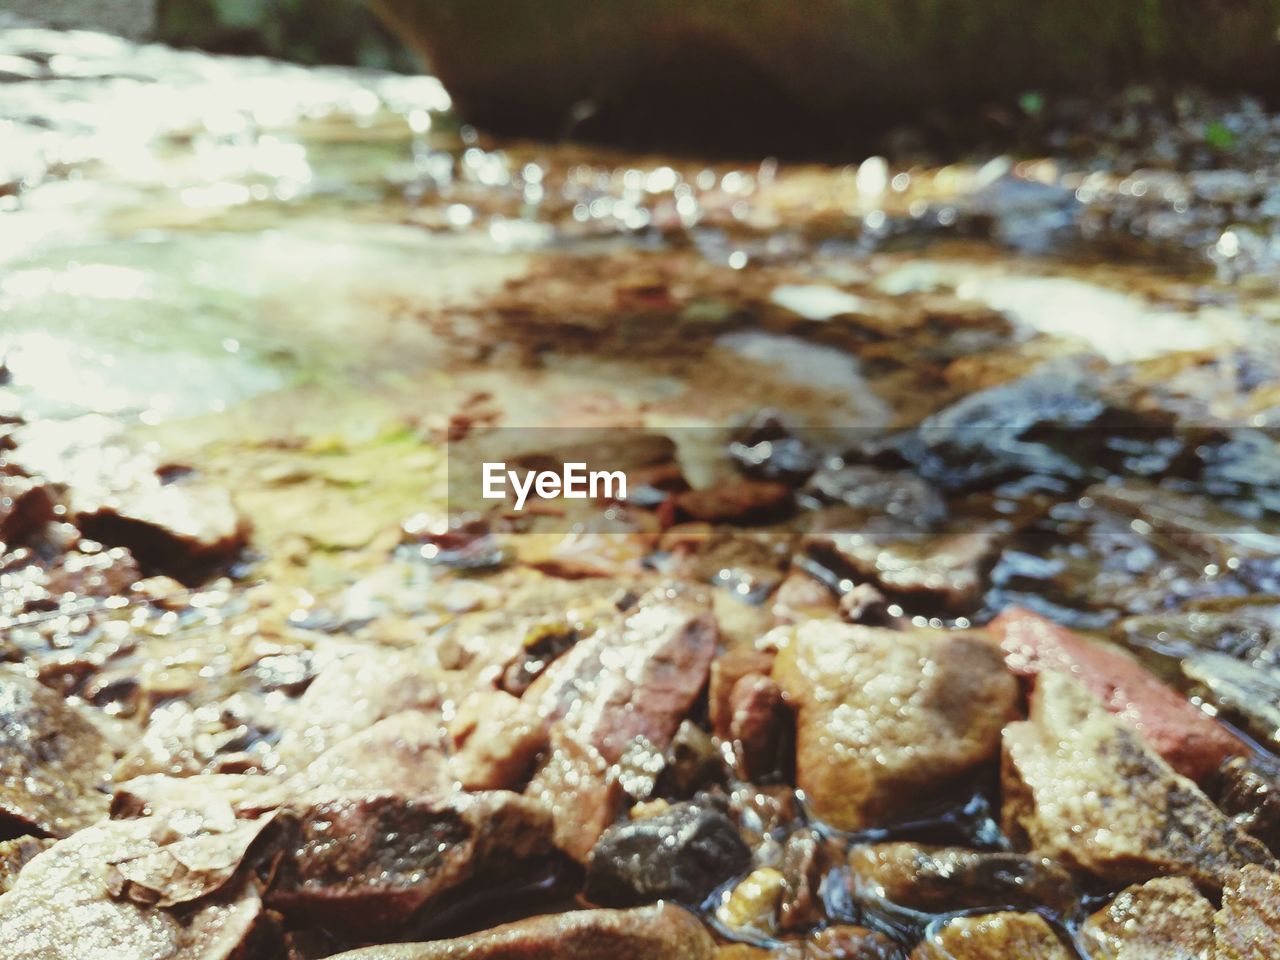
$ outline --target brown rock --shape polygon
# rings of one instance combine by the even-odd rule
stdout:
[[[1010,669],[1022,676],[1033,676],[1043,670],[1057,670],[1074,675],[1114,714],[1125,717],[1163,758],[1181,774],[1202,783],[1219,768],[1226,757],[1245,754],[1246,748],[1236,737],[1119,649],[1092,643],[1032,612],[1013,607],[996,618],[989,627],[1000,639]]]
[[[177,912],[111,896],[111,864],[156,850],[155,823],[149,820],[102,821],[61,841],[26,865],[11,890],[0,898],[0,936],[5,960],[194,960],[278,960],[284,953],[265,919],[259,897],[250,885],[236,880],[219,894]]]
[[[839,607],[842,618],[852,623],[864,623],[870,625],[883,625],[889,620],[888,611],[888,602],[884,595],[870,583],[859,583],[840,596]]]
[[[663,794],[681,797],[690,797],[700,790],[707,789],[724,782],[726,772],[723,754],[715,740],[694,721],[686,719],[680,725],[665,756],[665,764],[655,781],[655,788]]]
[[[801,960],[903,960],[903,950],[882,934],[857,926],[835,925],[815,933],[809,940],[788,942],[775,949],[769,950],[740,944],[722,947],[716,955],[716,960]]]
[[[932,484],[913,472],[885,470],[862,464],[845,464],[838,467],[824,467],[814,474],[807,487],[808,495],[831,506],[823,513],[848,529],[874,529],[878,532],[900,531],[920,533],[936,527],[947,519],[948,511],[946,501]]]
[[[780,871],[770,867],[758,867],[740,881],[729,891],[715,911],[716,918],[723,926],[736,935],[741,935],[745,932],[760,936],[772,936],[776,933],[778,910],[786,891],[786,880]]]
[[[730,723],[730,737],[746,779],[756,779],[776,769],[785,738],[785,727],[788,719],[781,689],[771,677],[758,675],[747,675],[735,685],[731,698],[732,717]]]
[[[822,839],[809,828],[790,833],[785,842],[781,868],[786,884],[785,893],[778,912],[778,926],[787,931],[809,929],[817,925],[825,917],[820,891],[823,879],[831,866],[844,856],[843,846],[832,839]]]
[[[715,943],[694,916],[671,904],[622,911],[608,910],[580,911],[528,919],[455,940],[370,947],[335,956],[331,960],[604,960],[714,960]]]
[[[1215,952],[1213,960],[1273,960],[1280,955],[1280,875],[1255,866],[1246,866],[1224,885],[1222,907],[1215,917]]]
[[[1048,905],[1064,913],[1074,900],[1070,875],[1047,861],[1013,853],[980,851],[961,848],[928,847],[903,842],[870,845],[854,849],[848,856],[852,891],[857,901],[885,901],[925,913],[941,914],[981,908],[1012,906],[1027,909]]]
[[[594,747],[581,741],[572,733],[556,724],[550,734],[550,753],[526,788],[525,795],[538,802],[551,812],[555,846],[579,862],[585,864],[592,849],[606,828],[615,821],[622,804],[623,792],[615,771]]]
[[[560,721],[584,742],[593,745],[609,762],[616,762],[637,737],[643,737],[659,750],[664,749],[706,683],[717,640],[715,621],[701,605],[660,588],[643,597],[618,624],[603,627],[561,656],[529,687],[525,697],[547,721]]]
[[[54,502],[47,485],[35,479],[0,474],[0,542],[11,546],[20,542],[54,518]]]
[[[1039,675],[1028,721],[1011,724],[1004,732],[1003,786],[1004,790],[1003,826],[1016,843],[1082,873],[1093,875],[1109,883],[1138,882],[1165,874],[1186,875],[1207,891],[1217,891],[1235,870],[1249,863],[1271,864],[1271,858],[1263,844],[1241,832],[1191,781],[1175,773],[1127,722],[1111,716],[1084,686],[1064,673],[1050,671]]]
[[[1240,827],[1266,844],[1274,855],[1280,856],[1280,764],[1265,761],[1260,758],[1233,757],[1226,762],[1214,779],[1212,795],[1220,808],[1234,819]]]
[[[948,921],[926,938],[911,955],[911,960],[1039,960],[1075,960],[1075,953],[1068,949],[1045,920],[1035,913],[1002,912],[979,916],[958,917]]]
[[[517,789],[527,781],[537,755],[547,745],[548,735],[545,724],[530,704],[502,691],[479,691],[463,700],[449,726],[449,733],[454,752],[449,761],[449,772],[467,790]]]
[[[13,669],[0,669],[0,830],[62,838],[108,815],[109,797],[99,790],[114,763],[114,754],[100,730],[53,691]]]
[[[1194,884],[1186,878],[1165,877],[1125,889],[1104,909],[1092,915],[1082,927],[1081,936],[1093,956],[1103,960],[1213,960],[1213,930],[1214,908],[1198,891]]]
[[[808,541],[816,556],[857,580],[869,580],[889,597],[952,612],[966,612],[976,605],[985,586],[987,574],[997,555],[1001,540],[995,533],[981,530],[961,533],[923,534],[840,532],[816,534]]]
[[[834,925],[814,934],[805,946],[804,960],[902,960],[903,950],[882,934],[862,927],[845,925]]]
[[[797,714],[796,784],[807,793],[815,814],[841,829],[858,830],[894,818],[921,795],[968,773],[997,755],[1001,726],[1015,714],[1017,684],[1004,668],[997,647],[982,633],[963,631],[894,631],[813,620],[796,627],[778,655],[773,674]]]
[[[198,583],[213,569],[232,560],[247,542],[248,524],[237,512],[227,491],[221,488],[193,483],[172,483],[160,485],[145,484],[136,489],[115,493],[92,505],[77,504],[76,524],[87,537],[108,545],[127,547],[144,567],[172,576],[186,583]]]
[[[382,936],[403,924],[438,897],[497,873],[506,879],[551,850],[550,814],[539,804],[512,792],[496,791],[423,801],[382,794],[324,800],[282,811],[283,852],[272,870],[268,904],[302,922],[318,923],[360,936]]]
[[[739,680],[751,674],[768,675],[772,670],[775,654],[750,648],[736,648],[716,657],[711,666],[708,693],[708,702],[712,731],[724,741],[731,737],[730,729],[733,713],[731,702],[732,694]]]

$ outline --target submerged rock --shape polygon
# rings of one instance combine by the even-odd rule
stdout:
[[[1129,645],[1150,649],[1165,657],[1177,657],[1183,674],[1193,685],[1208,692],[1225,713],[1262,741],[1280,748],[1280,639],[1280,600],[1267,595],[1208,601],[1194,609],[1127,618],[1117,625],[1116,631]]]
[[[1089,485],[1078,499],[1058,503],[1026,535],[1033,552],[1010,558],[1007,552],[993,572],[993,580],[1021,605],[1043,610],[1054,605],[1102,627],[1123,616],[1167,614],[1174,607],[1211,606],[1224,598],[1269,595],[1280,588],[1279,528],[1264,515],[1250,519],[1209,497],[1187,492],[1171,477],[1158,484],[1130,481]]]
[[[815,933],[803,946],[803,951],[800,956],[805,960],[901,960],[904,954],[901,948],[882,933],[862,927],[847,925],[835,925]]]
[[[731,737],[731,729],[734,713],[732,699],[735,688],[742,679],[751,676],[769,676],[774,662],[774,654],[749,647],[741,647],[728,650],[716,658],[711,665],[708,693],[708,708],[713,732],[724,741]]]
[[[1244,663],[1229,654],[1196,651],[1183,659],[1182,668],[1187,678],[1206,691],[1208,696],[1228,715],[1235,719],[1274,749],[1280,748],[1280,680],[1276,666],[1271,665],[1259,667]]]
[[[1049,906],[1064,913],[1074,899],[1071,877],[1049,861],[1013,853],[919,846],[909,843],[886,843],[857,848],[848,855],[851,889],[857,899],[883,900],[924,913],[941,914],[981,908]]]
[[[788,941],[773,949],[767,949],[741,944],[720,947],[715,960],[903,960],[904,950],[883,934],[863,927],[847,925],[833,925],[817,932],[806,940]]]
[[[991,960],[998,957],[1002,960],[1075,960],[1074,952],[1068,948],[1044,919],[1035,913],[1002,912],[978,916],[958,917],[947,921],[930,933],[911,955],[911,960]]]
[[[606,831],[597,843],[588,862],[585,896],[594,903],[622,906],[668,899],[697,906],[723,881],[747,868],[752,854],[731,819],[718,810],[693,803],[680,803],[653,817],[618,824]]]
[[[1126,643],[1182,656],[1198,650],[1230,654],[1243,662],[1261,665],[1280,665],[1280,597],[1258,596],[1239,598],[1228,598],[1193,609],[1126,618],[1117,625],[1116,632]]]
[[[1274,856],[1280,857],[1280,762],[1259,757],[1253,758],[1234,757],[1227,761],[1214,779],[1211,793],[1220,809],[1232,817],[1240,827],[1266,844]]]
[[[56,693],[28,677],[8,668],[0,670],[0,833],[9,836],[25,834],[62,838],[106,816],[110,799],[100,789],[115,762],[114,753],[100,730]]]
[[[1204,891],[1215,892],[1244,864],[1273,864],[1264,845],[1241,831],[1189,780],[1175,773],[1126,721],[1112,717],[1087,689],[1066,674],[1050,670],[1039,677],[1028,720],[1009,725],[1004,732],[1003,827],[1018,845],[1108,883],[1143,881],[1161,875],[1189,876]]]
[[[892,471],[861,464],[847,464],[838,467],[821,469],[813,476],[803,492],[804,496],[822,504],[843,506],[850,517],[860,517],[883,528],[899,531],[924,531],[934,528],[946,519],[948,510],[945,500],[931,484],[915,474],[905,471]]]
[[[724,782],[727,773],[723,757],[716,743],[710,735],[691,720],[684,720],[681,724],[667,752],[664,767],[656,782],[656,788],[662,796],[669,798],[689,798],[699,791]]]
[[[1097,451],[1080,450],[1082,440],[1095,441],[1110,432],[1099,425],[1109,408],[1100,393],[1097,375],[1082,363],[1063,361],[1044,365],[1026,377],[970,394],[943,410],[926,418],[915,430],[896,439],[895,448],[928,480],[950,489],[983,486],[1030,473],[1078,480],[1090,476],[1102,459]]]
[[[821,891],[824,878],[845,856],[844,845],[834,838],[824,838],[808,827],[793,832],[787,837],[782,852],[781,867],[786,883],[785,895],[779,909],[779,927],[784,930],[804,930],[813,928],[826,916]]]
[[[1214,908],[1189,879],[1178,877],[1156,879],[1123,890],[1107,907],[1091,916],[1082,927],[1081,936],[1093,955],[1108,960],[1210,960],[1214,957],[1213,930]]]
[[[715,955],[714,941],[695,917],[674,905],[663,905],[623,911],[609,910],[579,911],[531,918],[453,940],[368,947],[335,956],[330,960],[553,960],[712,960]]]
[[[840,829],[856,830],[885,823],[908,812],[926,790],[932,792],[997,757],[1001,727],[1014,716],[1018,685],[1003,665],[998,648],[984,633],[961,631],[894,631],[812,620],[791,629],[772,672],[797,715],[797,786],[806,792],[815,814]]]
[[[225,816],[225,811],[230,810],[234,816],[252,818],[281,805],[295,794],[275,778],[254,774],[213,773],[196,776],[168,776],[160,774],[145,775],[117,784],[112,798],[111,815],[113,819],[131,819],[171,811],[209,811],[212,816]]]
[[[828,586],[806,573],[792,570],[781,582],[771,598],[771,611],[775,624],[794,624],[806,619],[823,619],[835,617],[839,612],[839,598]]]
[[[741,437],[730,444],[728,454],[742,472],[753,479],[797,485],[802,484],[817,468],[817,455],[802,438],[792,435],[780,421],[754,423]]]

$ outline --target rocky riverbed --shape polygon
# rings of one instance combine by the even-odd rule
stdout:
[[[0,34],[0,627],[0,943],[11,960],[616,957],[643,960],[778,958],[1270,958],[1280,953],[1280,532],[1278,215],[1280,119],[1249,99],[1132,91],[1103,104],[1035,103],[994,125],[993,148],[943,160],[934,139],[905,131],[878,156],[847,166],[709,162],[488,138],[456,123],[436,80],[181,53],[100,36],[10,28]],[[531,456],[564,461],[570,434],[624,457],[635,483],[626,500],[520,517],[507,508],[459,514],[447,460],[471,440],[518,435],[539,441]]]

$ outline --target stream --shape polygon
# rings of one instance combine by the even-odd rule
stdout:
[[[616,582],[657,573],[706,586],[730,646],[771,626],[780,585],[801,573],[831,609],[873,583],[886,621],[917,628],[979,625],[1015,605],[1123,648],[1235,733],[1256,762],[1275,765],[1280,741],[1280,118],[1247,98],[1126,93],[1103,105],[1025,118],[1018,156],[970,147],[947,163],[919,147],[842,166],[637,155],[591,146],[495,140],[458,122],[437,79],[216,56],[94,35],[11,26],[0,32],[0,415],[20,417],[22,469],[74,490],[126,491],[131,470],[229,491],[245,544],[209,578],[138,553],[145,590],[113,591],[111,543],[81,550],[97,584],[44,589],[43,545],[9,551],[0,570],[0,654],[98,711],[122,758],[111,777],[284,770],[301,691],[330,664],[363,646],[402,652],[422,636],[440,637],[461,663],[505,629],[534,644],[554,607],[588,616]],[[667,436],[678,453],[662,453],[700,493],[742,475],[785,487],[777,502],[671,499],[660,473],[604,524],[578,515],[478,528],[457,517],[449,448],[491,428],[523,440],[601,430],[634,445]],[[1000,848],[981,788],[903,833]],[[908,947],[932,915],[858,909],[828,898],[826,920],[868,924]],[[781,800],[776,778],[758,799],[762,850],[810,821]],[[316,924],[297,955],[324,957],[351,941]],[[1074,950],[1082,912],[1076,907],[1051,914]],[[769,946],[777,929],[728,937]],[[845,845],[883,837],[831,831]]]

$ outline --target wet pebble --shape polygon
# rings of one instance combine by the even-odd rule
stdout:
[[[699,904],[724,881],[748,867],[752,855],[729,816],[718,810],[693,803],[681,803],[656,816],[616,825],[605,832],[596,845],[588,862],[585,895],[590,901],[609,906],[637,905],[666,898],[684,904]]]

